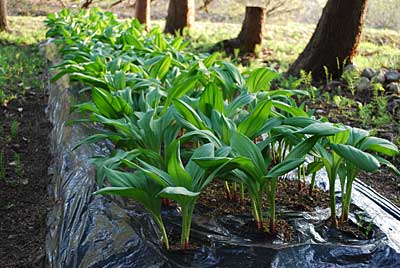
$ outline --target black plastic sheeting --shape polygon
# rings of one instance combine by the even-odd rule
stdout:
[[[49,189],[56,202],[48,217],[49,232],[46,243],[47,267],[113,267],[117,268],[130,267],[320,267],[400,267],[400,209],[370,188],[359,181],[355,182],[353,194],[351,220],[356,222],[356,214],[363,215],[364,221],[368,219],[373,221],[371,238],[367,240],[359,239],[347,233],[328,228],[325,223],[329,216],[329,209],[308,213],[281,210],[278,217],[287,221],[295,229],[296,242],[284,243],[278,239],[270,243],[257,236],[242,236],[240,231],[251,217],[250,215],[231,215],[215,218],[204,218],[195,214],[191,236],[191,240],[206,245],[194,250],[165,252],[160,245],[157,230],[150,216],[138,205],[121,199],[108,196],[92,196],[96,188],[94,169],[88,161],[93,155],[108,154],[107,146],[95,145],[81,147],[77,150],[71,151],[73,145],[94,131],[81,125],[71,125],[66,123],[77,116],[69,112],[70,106],[77,102],[78,93],[70,88],[69,80],[65,78],[56,84],[49,84],[50,95],[48,113],[54,127],[51,136],[51,148],[54,160],[50,171],[55,175]],[[168,229],[178,230],[180,222],[179,213],[174,209],[165,210],[163,217]],[[45,46],[46,57],[54,64],[55,48],[51,44]],[[318,181],[319,187],[326,188],[327,183],[324,174],[320,174]]]

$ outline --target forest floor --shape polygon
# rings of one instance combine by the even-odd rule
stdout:
[[[45,255],[45,238],[47,230],[46,217],[48,210],[53,206],[47,190],[50,179],[48,168],[50,163],[49,142],[50,123],[45,113],[47,98],[44,88],[46,77],[44,64],[38,48],[38,42],[44,39],[44,35],[34,29],[38,20],[24,21],[14,17],[10,27],[20,24],[12,36],[3,34],[0,38],[0,176],[0,267],[4,268],[21,267],[44,267]],[[27,31],[22,31],[25,22],[30,25]]]

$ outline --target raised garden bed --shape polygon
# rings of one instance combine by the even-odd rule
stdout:
[[[293,89],[270,91],[270,81],[278,75],[271,70],[260,68],[244,76],[232,64],[217,60],[216,56],[187,54],[181,39],[169,39],[156,30],[146,34],[136,23],[122,25],[110,15],[97,12],[75,15],[65,12],[49,19],[50,35],[57,39],[54,43],[70,45],[59,47],[64,59],[55,78],[58,82],[51,91],[50,100],[51,120],[55,127],[52,135],[55,164],[54,195],[59,202],[51,215],[48,253],[50,266],[81,267],[191,267],[290,266],[366,265],[395,267],[400,263],[399,244],[399,209],[355,179],[361,169],[375,171],[381,164],[390,165],[374,153],[396,155],[398,150],[392,143],[371,136],[365,131],[315,120],[290,97],[305,92]],[[239,201],[226,199],[226,181],[231,190],[236,186],[241,195]],[[316,178],[315,184],[319,187],[310,194],[305,181],[311,177]],[[84,102],[80,89],[91,89],[88,101]],[[66,20],[75,20],[75,28],[64,27]],[[298,170],[295,182],[281,178],[293,178],[292,170]],[[344,215],[339,226],[335,225],[340,214]],[[70,84],[66,75],[79,82]],[[87,40],[92,28],[98,31]],[[53,47],[48,55],[57,55]],[[71,106],[77,111],[70,115]],[[340,211],[335,201],[342,204]]]

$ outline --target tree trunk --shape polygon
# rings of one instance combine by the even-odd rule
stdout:
[[[0,31],[9,31],[7,16],[7,0],[0,0]]]
[[[150,0],[137,0],[136,3],[135,17],[138,19],[141,24],[145,24],[147,29],[150,22]]]
[[[190,28],[194,22],[195,10],[195,0],[170,0],[168,10],[166,25],[164,32],[174,34],[177,32],[183,35],[183,28]]]
[[[235,54],[235,50],[239,49],[241,55],[251,54],[255,55],[255,52],[257,45],[262,46],[264,28],[265,20],[265,9],[261,7],[247,6],[246,9],[245,18],[243,22],[241,30],[237,38],[232,39],[224,40],[214,45],[211,51],[216,51],[222,49],[228,54]]]
[[[306,47],[295,62],[291,66],[288,72],[293,75],[298,75],[302,69],[312,73],[313,79],[320,80],[326,77],[325,67],[333,78],[337,78],[341,75],[346,64],[351,63],[357,51],[360,40],[362,28],[364,23],[367,5],[368,0],[328,0],[317,26],[311,39]]]
[[[254,53],[257,45],[262,45],[264,28],[265,20],[265,9],[261,7],[247,6],[246,9],[245,18],[243,22],[241,31],[238,37],[240,45],[241,52],[246,53]]]

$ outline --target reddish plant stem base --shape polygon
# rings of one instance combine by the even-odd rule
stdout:
[[[170,206],[170,200],[166,199],[167,198],[162,198],[162,204],[165,206]]]

